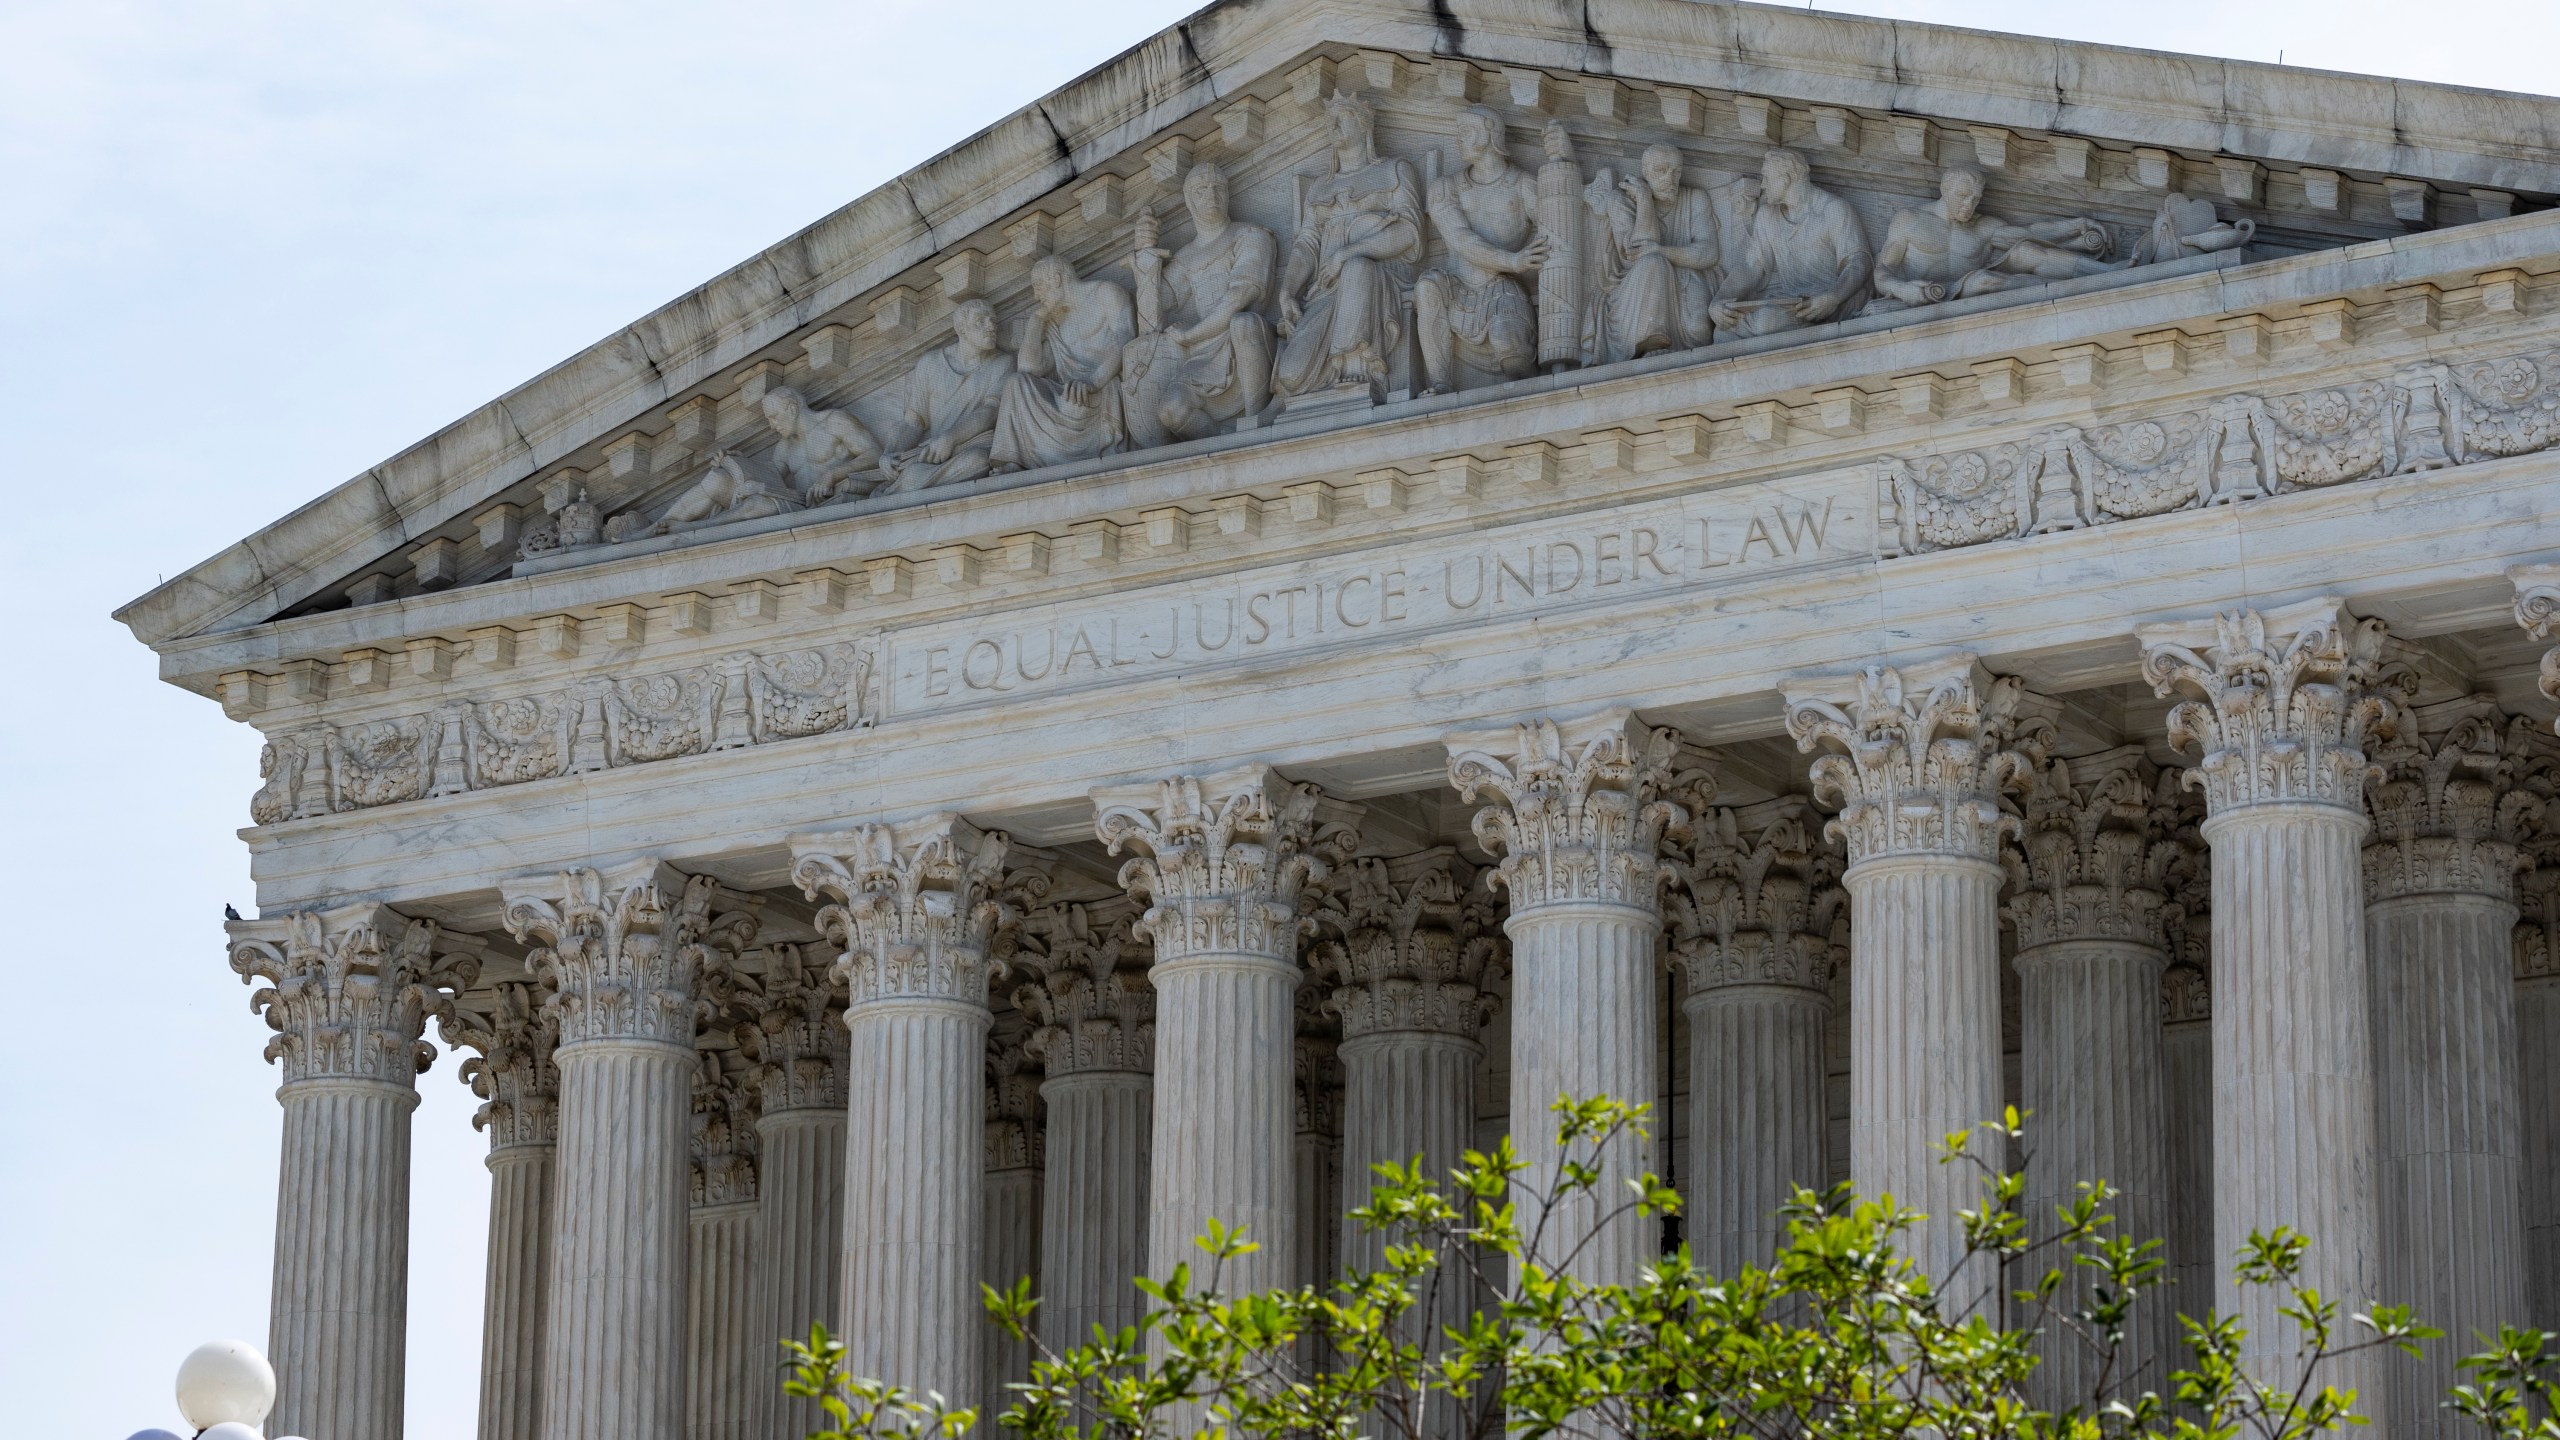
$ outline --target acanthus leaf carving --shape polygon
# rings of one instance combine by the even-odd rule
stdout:
[[[2478,695],[2423,708],[2399,737],[2378,749],[2378,775],[2368,787],[2366,801],[2372,824],[2362,856],[2369,901],[2426,893],[2463,893],[2513,900],[2522,844],[2546,827],[2555,761],[2550,744],[2527,719],[2503,715],[2492,696]]]
[[[231,968],[248,983],[266,982],[252,993],[251,1005],[274,1033],[263,1051],[268,1062],[280,1064],[287,1085],[324,1080],[372,1081],[409,1088],[431,1066],[436,1051],[422,1039],[427,1019],[450,1016],[457,995],[477,978],[478,961],[469,953],[438,952],[439,929],[433,922],[412,920],[387,906],[358,904],[227,923]]]
[[[2176,845],[2160,833],[2159,776],[2134,745],[2075,760],[2053,758],[2037,771],[2023,799],[2021,829],[2015,846],[2004,855],[2011,887],[2003,911],[2014,926],[2021,951],[2065,941],[2108,940],[2162,947],[2168,876],[2182,858]]]
[[[558,1019],[562,1049],[589,1042],[638,1042],[692,1048],[699,1021],[709,1013],[708,987],[734,966],[738,950],[753,939],[759,923],[748,913],[720,910],[725,892],[707,877],[687,876],[656,860],[641,860],[605,871],[580,866],[559,874],[511,880],[502,885],[505,927],[519,940],[534,946],[528,967],[554,988],[547,1007]]]
[[[474,1116],[474,1127],[488,1131],[492,1152],[520,1146],[546,1146],[557,1142],[559,1083],[555,1054],[560,1030],[547,985],[514,982],[496,985],[481,1004],[460,1003],[438,1021],[445,1044],[479,1052],[461,1063],[460,1077],[482,1102]]]
[[[1703,809],[1676,837],[1666,879],[1665,913],[1668,944],[1692,994],[1734,985],[1773,985],[1825,992],[1847,961],[1847,896],[1840,884],[1842,863],[1808,800],[1788,796],[1752,807]]]
[[[844,1023],[845,995],[829,964],[808,947],[788,943],[765,946],[758,1004],[734,1028],[738,1048],[760,1067],[756,1077],[763,1113],[811,1110],[836,1112],[847,1104],[846,1073],[849,1039]]]
[[[2199,621],[2140,627],[2144,675],[2160,697],[2181,696],[2168,713],[2170,743],[2201,754],[2187,781],[2203,788],[2211,815],[2259,803],[2304,802],[2360,809],[2366,780],[2374,771],[2367,746],[2398,733],[2403,719],[2407,672],[2384,664],[2382,622],[2350,618],[2336,600],[2318,599],[2273,612],[2241,611]]]
[[[759,1139],[756,1122],[760,1107],[756,1069],[737,1051],[704,1045],[696,1049],[689,1148],[692,1205],[697,1208],[753,1204],[758,1198]]]
[[[1923,667],[1869,667],[1852,677],[1791,682],[1783,688],[1789,733],[1805,752],[1820,752],[1809,770],[1816,803],[1840,808],[1825,834],[1845,843],[1851,865],[1895,855],[1944,854],[1997,862],[2001,839],[2019,827],[2015,798],[2054,742],[2047,704],[2012,677],[1992,677],[1968,657]]]
[[[886,1001],[932,999],[986,1006],[990,980],[1002,973],[1024,911],[1047,890],[1046,872],[1038,864],[1008,869],[1009,836],[980,830],[953,812],[938,812],[913,820],[793,837],[793,879],[810,899],[826,899],[817,926],[840,954],[833,973],[854,1008]]]
[[[1441,847],[1393,859],[1366,857],[1350,861],[1328,881],[1310,917],[1310,927],[1322,936],[1310,949],[1311,968],[1330,983],[1320,1002],[1338,1021],[1346,1042],[1381,1033],[1426,1032],[1474,1041],[1497,1003],[1484,986],[1504,968],[1504,948],[1484,881],[1451,848]]]
[[[1491,800],[1474,814],[1472,832],[1498,863],[1493,876],[1509,895],[1513,916],[1541,906],[1579,904],[1658,907],[1664,836],[1689,820],[1689,809],[1669,795],[1677,788],[1702,801],[1714,793],[1703,770],[1675,771],[1683,752],[1677,731],[1640,725],[1628,712],[1616,711],[1563,723],[1542,717],[1502,732],[1451,739],[1450,780],[1463,801]]]
[[[1152,1073],[1156,994],[1146,975],[1149,947],[1134,935],[1135,911],[1124,902],[1098,906],[1066,902],[1045,907],[1027,917],[1016,962],[1026,981],[1013,994],[1014,1003],[1035,1026],[1025,1043],[1026,1053],[1052,1077],[1093,1072]]]
[[[1029,1018],[1016,1010],[999,1018],[988,1033],[985,1055],[984,1167],[988,1171],[1041,1169],[1045,1162],[1045,1132],[1040,1091],[1042,1075],[1026,1049],[1033,1032]]]
[[[1136,938],[1153,942],[1159,966],[1206,954],[1270,956],[1294,965],[1300,906],[1304,892],[1348,858],[1357,841],[1347,808],[1327,801],[1313,785],[1288,783],[1266,766],[1254,765],[1208,775],[1175,777],[1151,784],[1095,790],[1096,834],[1110,853],[1134,852],[1121,868],[1118,883],[1147,906],[1132,928]]]

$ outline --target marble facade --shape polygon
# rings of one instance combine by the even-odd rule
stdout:
[[[1227,2],[1046,98],[125,607],[164,674],[266,737],[249,819],[258,909],[229,939],[275,1037],[285,1137],[273,1317],[279,1428],[331,1440],[397,1437],[404,1376],[408,1119],[439,1023],[492,1142],[483,1440],[792,1436],[807,1417],[759,1382],[773,1341],[825,1320],[876,1376],[983,1404],[1022,1363],[978,1315],[978,1285],[1030,1274],[1072,1331],[1132,1314],[1126,1275],[1180,1261],[1209,1217],[1254,1227],[1253,1284],[1317,1280],[1362,1251],[1342,1220],[1375,1158],[1454,1155],[1507,1128],[1536,1161],[1557,1090],[1649,1100],[1688,1239],[1718,1265],[1764,1254],[1786,1186],[1848,1178],[1932,1212],[1914,1244],[1951,1269],[1955,1174],[1928,1162],[1939,1136],[2022,1103],[2040,1128],[2030,1193],[2108,1178],[2201,1309],[2241,1234],[2281,1222],[2312,1234],[2317,1284],[2353,1303],[2406,1299],[2451,1333],[2560,1316],[2560,509],[2560,101],[1682,0],[1625,0],[1570,28],[1504,0]],[[2359,1375],[2392,1436],[2432,1434],[2448,1366],[2390,1363]],[[1663,1238],[1625,1225],[1576,1263],[1629,1275]]]

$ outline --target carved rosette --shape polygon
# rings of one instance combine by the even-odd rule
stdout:
[[[2364,784],[2374,771],[2367,748],[2398,730],[2403,677],[2383,664],[2384,628],[2380,621],[2352,619],[2333,601],[2321,600],[2269,613],[2243,611],[2204,621],[2141,628],[2144,676],[2161,697],[2184,696],[2168,713],[2170,743],[2201,754],[2187,782],[2202,786],[2212,816],[2258,804],[2321,804],[2361,810]]]
[[[1804,798],[1787,797],[1743,810],[1707,808],[1676,836],[1666,878],[1664,905],[1671,952],[1693,993],[1732,985],[1777,985],[1826,992],[1847,958],[1847,895],[1840,885],[1841,858],[1822,840],[1817,818]]]
[[[445,1044],[479,1052],[461,1063],[460,1077],[481,1101],[473,1125],[488,1132],[492,1151],[554,1145],[557,1137],[559,1081],[555,1055],[560,1030],[545,988],[520,982],[495,986],[482,1009],[459,1005],[438,1020]]]
[[[2110,940],[2162,946],[2167,877],[2182,855],[2159,829],[2167,818],[2157,807],[2158,778],[2134,746],[2073,762],[2056,758],[2036,773],[2025,798],[2018,845],[2006,855],[2011,890],[2005,909],[2022,949],[2073,940]]]
[[[1675,775],[1681,742],[1675,730],[1641,726],[1623,710],[1563,724],[1544,718],[1516,725],[1507,735],[1452,739],[1449,778],[1465,802],[1491,798],[1473,817],[1473,834],[1498,862],[1494,877],[1508,892],[1513,915],[1551,905],[1600,904],[1655,909],[1659,903],[1664,835],[1688,821],[1688,809],[1667,796],[1677,783],[1705,784],[1703,774]]]
[[[409,1087],[432,1065],[436,1048],[422,1039],[427,1018],[449,1016],[457,994],[477,979],[478,961],[469,955],[434,953],[438,927],[378,905],[362,904],[227,923],[231,968],[248,983],[267,982],[251,995],[251,1005],[274,1033],[263,1050],[267,1061],[281,1065],[285,1085],[324,1080],[364,1080]]]
[[[697,1051],[690,1137],[691,1195],[695,1208],[754,1203],[758,1197],[758,1100],[755,1068],[736,1052],[705,1047]]]
[[[502,887],[509,934],[536,947],[528,960],[534,974],[554,988],[548,1004],[558,1023],[561,1048],[597,1041],[641,1041],[692,1049],[698,1021],[707,1013],[706,987],[731,970],[738,947],[752,940],[758,923],[747,914],[720,912],[721,888],[706,877],[688,877],[659,862],[643,861],[606,871],[578,867],[551,879],[512,882]]]
[[[2373,824],[2363,854],[2367,899],[2377,901],[2415,894],[2457,893],[2513,900],[2520,842],[2542,828],[2548,793],[2520,783],[2526,769],[2551,770],[2530,721],[2500,715],[2493,698],[2483,695],[2427,710],[2410,733],[2384,748],[2366,801]]]
[[[1120,885],[1147,906],[1131,933],[1154,944],[1160,966],[1204,954],[1259,954],[1294,960],[1298,918],[1303,893],[1349,856],[1357,837],[1350,825],[1325,818],[1326,803],[1315,785],[1289,783],[1261,765],[1205,776],[1172,778],[1152,785],[1096,791],[1096,834],[1112,854],[1135,851],[1119,872]]]
[[[1013,1013],[999,1019],[990,1031],[987,1042],[984,1135],[984,1167],[988,1172],[1043,1168],[1046,1127],[1042,1124],[1040,1093],[1041,1074],[1026,1050],[1033,1029],[1024,1015]]]
[[[1037,869],[1006,869],[1011,840],[1002,832],[983,832],[954,813],[939,812],[916,820],[794,839],[794,879],[808,897],[827,899],[817,918],[819,929],[841,953],[833,972],[853,1008],[886,1001],[932,999],[984,1006],[992,976],[1000,971],[1026,906],[1045,892],[1047,877]]]
[[[1052,1077],[1091,1072],[1153,1072],[1156,996],[1145,972],[1149,951],[1133,934],[1134,913],[1111,914],[1111,909],[1059,903],[1034,913],[1026,922],[1015,962],[1030,980],[1014,992],[1014,1003],[1033,1023],[1024,1051]]]
[[[846,1103],[845,1072],[849,1039],[844,1023],[844,995],[828,963],[800,945],[782,944],[765,948],[761,1001],[733,1030],[737,1045],[758,1067],[755,1079],[763,1113],[809,1110],[841,1110]]]
[[[2035,700],[2014,677],[1991,677],[1968,659],[1920,669],[1869,667],[1854,678],[1786,686],[1789,732],[1804,752],[1822,751],[1809,770],[1816,803],[1840,807],[1825,836],[1845,843],[1851,865],[1897,855],[1941,854],[1998,862],[2002,837],[2019,828],[2011,797],[2026,788],[2052,741],[2052,728]]]
[[[1323,1004],[1338,1020],[1345,1040],[1381,1033],[1429,1032],[1473,1040],[1497,1002],[1480,988],[1489,970],[1499,968],[1502,947],[1487,894],[1473,885],[1472,867],[1445,847],[1391,860],[1364,858],[1351,862],[1331,880],[1310,924],[1326,936],[1310,949],[1314,968],[1332,983]]]

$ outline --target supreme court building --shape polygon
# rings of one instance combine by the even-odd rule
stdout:
[[[1131,1274],[1171,1266],[1212,1216],[1259,1236],[1245,1285],[1322,1280],[1376,1160],[1442,1167],[1507,1131],[1538,1161],[1560,1091],[1645,1100],[1703,1263],[1722,1270],[1769,1252],[1789,1186],[1847,1179],[1932,1213],[1914,1244],[1943,1269],[1971,1182],[1932,1159],[1945,1133],[2030,1108],[2035,1209],[2105,1177],[2129,1229],[2165,1238],[2183,1308],[2239,1303],[2220,1273],[2248,1231],[2287,1223],[2313,1236],[2309,1280],[2354,1307],[2399,1299],[2459,1338],[2509,1319],[2560,1325],[2560,663],[2560,100],[1695,0],[1222,0],[216,554],[120,611],[162,670],[266,738],[249,808],[257,908],[226,940],[270,1030],[284,1124],[271,1327],[279,1433],[395,1440],[404,1378],[410,1111],[436,1056],[482,1099],[492,1181],[481,1440],[775,1440],[806,1427],[775,1386],[776,1340],[826,1320],[864,1374],[993,1405],[1025,1360],[981,1318],[979,1283],[1032,1275],[1053,1337],[1135,1314]],[[2392,1440],[2432,1433],[2450,1361],[2353,1371]],[[1629,1223],[1588,1263],[1629,1278],[1662,1237]],[[2257,1299],[2242,1308],[2271,1367],[2292,1337]]]

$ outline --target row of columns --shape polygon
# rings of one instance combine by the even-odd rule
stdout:
[[[2194,755],[2187,796],[2135,748],[2055,760],[2054,704],[1965,660],[1788,685],[1788,731],[1814,757],[1811,796],[1719,809],[1707,755],[1622,713],[1454,737],[1449,768],[1508,905],[1496,944],[1490,900],[1451,851],[1355,860],[1358,811],[1259,766],[1095,792],[1096,830],[1141,909],[1116,925],[1081,905],[1045,905],[1047,862],[952,814],[793,837],[794,879],[815,898],[833,965],[773,946],[730,1075],[695,1042],[753,931],[709,881],[652,864],[510,886],[506,916],[554,998],[502,986],[490,1015],[456,1011],[470,957],[381,907],[241,926],[235,965],[327,988],[356,1023],[304,1024],[305,1002],[261,992],[288,1068],[275,1331],[286,1427],[369,1440],[397,1435],[404,1217],[348,1197],[406,1195],[406,1126],[425,1015],[446,1012],[493,1136],[484,1437],[803,1433],[777,1396],[686,1416],[687,1396],[770,1372],[685,1332],[688,1320],[773,1338],[840,1316],[854,1371],[972,1404],[994,1400],[1023,1357],[990,1353],[978,1285],[1037,1270],[1046,1332],[1065,1344],[1137,1316],[1129,1276],[1191,1261],[1208,1220],[1248,1226],[1263,1247],[1221,1278],[1230,1291],[1298,1283],[1364,1252],[1307,1229],[1299,1034],[1302,923],[1340,1029],[1343,1176],[1418,1154],[1444,1172],[1470,1141],[1489,972],[1509,966],[1513,1138],[1535,1184],[1553,1177],[1556,1095],[1657,1096],[1658,965],[1683,967],[1691,1041],[1689,1234],[1713,1271],[1770,1254],[1788,1189],[1827,1177],[1824,1039],[1838,967],[1850,980],[1852,1179],[1928,1214],[1910,1248],[1962,1303],[1996,1304],[1996,1275],[1959,1264],[1973,1177],[1936,1161],[1944,1138],[2001,1112],[2000,927],[2016,934],[2036,1224],[2084,1178],[2111,1180],[2123,1230],[2171,1237],[2183,1279],[2247,1320],[2262,1374],[2291,1363],[2291,1327],[2222,1273],[2241,1236],[2283,1223],[2314,1238],[2306,1281],[2354,1306],[2404,1297],[2457,1338],[2524,1315],[2527,1275],[2555,1269],[2553,1197],[2528,1193],[2517,1023],[2560,1025],[2560,1002],[2518,982],[2517,847],[2536,821],[2521,778],[2527,740],[2474,702],[2414,715],[2401,703],[2380,627],[2327,603],[2143,630],[2144,676],[2172,705],[2168,738]],[[2393,1434],[2428,1431],[2451,1364],[2387,1377],[2377,1361],[2329,1378],[2389,1398]],[[1593,1281],[1631,1282],[1658,1246],[1650,1226],[1621,1221],[1574,1262]],[[989,984],[1009,966],[1026,1029],[990,1050]],[[2172,1334],[2156,1308],[2129,1357],[2157,1384]],[[344,1034],[373,1035],[394,1060],[311,1064]],[[2055,1345],[2043,1381],[2058,1402],[2090,1379]]]

